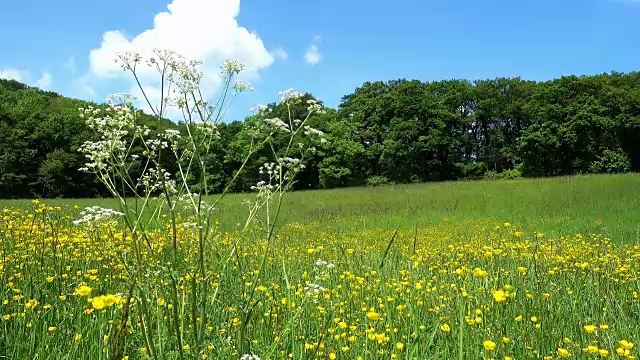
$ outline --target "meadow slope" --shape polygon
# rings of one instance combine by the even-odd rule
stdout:
[[[447,221],[476,220],[495,222],[509,221],[528,231],[542,231],[554,236],[578,233],[603,233],[611,237],[614,242],[633,242],[640,238],[640,186],[640,174],[596,175],[496,181],[464,181],[334,189],[301,191],[287,194],[280,219],[281,223],[295,223],[316,224],[324,230],[334,232],[349,232],[368,229],[392,229],[407,230],[441,224]],[[220,203],[219,214],[223,226],[232,227],[245,221],[247,213],[243,200],[252,198],[254,194],[231,194]],[[117,207],[117,203],[110,199],[53,199],[45,201],[52,205],[65,205]],[[28,208],[31,203],[27,200],[0,200],[0,207]]]

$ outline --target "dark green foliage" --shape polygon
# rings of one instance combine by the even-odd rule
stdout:
[[[294,189],[306,189],[466,179],[513,179],[529,176],[555,176],[588,173],[614,173],[640,170],[640,73],[614,73],[591,76],[570,76],[544,82],[527,81],[517,78],[502,78],[476,81],[452,80],[433,82],[399,79],[386,82],[367,82],[342,99],[338,109],[327,109],[326,114],[314,114],[308,124],[326,133],[327,142],[305,157],[306,168],[299,175]],[[85,162],[77,147],[93,136],[78,116],[78,107],[86,107],[87,103],[29,87],[16,81],[0,80],[0,198],[41,196],[48,197],[90,197],[108,195],[92,177],[76,171]],[[232,184],[254,140],[251,130],[263,117],[255,115],[219,127],[221,137],[204,157],[209,193],[222,191],[227,185],[234,192],[248,191],[260,179],[259,168],[263,163],[273,161],[288,145],[288,136],[276,135],[272,140],[273,147],[265,146],[257,150]],[[290,109],[275,103],[270,105],[272,117],[303,119],[307,115],[306,102]],[[185,126],[143,115],[140,120],[157,132],[173,126],[185,133]],[[175,171],[172,157],[168,153],[166,167],[171,173]],[[194,167],[193,185],[202,173],[199,164]],[[306,94],[304,100],[314,99],[311,94]],[[294,139],[294,145],[307,139]]]
[[[85,161],[84,156],[76,150],[86,141],[93,140],[94,135],[79,116],[78,108],[92,105],[96,107],[100,105],[64,97],[52,92],[47,92],[27,86],[16,81],[0,79],[0,198],[51,197],[83,197],[108,196],[107,191],[97,181],[94,176],[78,171]],[[169,121],[159,122],[144,114],[139,119],[156,132],[175,125]],[[168,169],[172,170],[171,166],[167,165]]]
[[[456,164],[456,166],[458,169],[459,178],[464,179],[482,179],[487,172],[487,168],[485,162],[461,162]]]

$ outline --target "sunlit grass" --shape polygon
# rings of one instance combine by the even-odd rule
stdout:
[[[326,231],[348,232],[366,229],[400,229],[407,230],[439,224],[446,220],[458,221],[477,220],[498,222],[509,219],[529,231],[541,231],[551,235],[563,235],[569,233],[605,233],[616,242],[634,242],[640,239],[640,184],[640,174],[598,175],[504,181],[468,181],[388,186],[373,188],[347,188],[343,189],[293,192],[285,197],[280,222],[316,224]],[[243,201],[254,196],[246,194],[231,194],[221,203],[217,213],[225,229],[232,230],[236,225],[245,221],[247,211]],[[53,199],[46,202],[56,205],[102,206],[117,208],[117,201],[110,199]],[[27,200],[1,200],[0,206],[27,208],[31,202]]]

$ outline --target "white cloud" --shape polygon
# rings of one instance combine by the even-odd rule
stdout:
[[[42,77],[36,82],[35,86],[43,90],[50,90],[52,85],[53,80],[51,74],[47,72],[43,72]]]
[[[274,51],[274,55],[281,59],[281,60],[285,60],[288,58],[288,54],[283,48],[279,48]]]
[[[321,59],[321,54],[316,43],[320,40],[320,36],[316,35],[313,39],[313,43],[307,48],[305,55],[305,61],[312,66],[317,64]]]
[[[206,96],[210,97],[220,84],[220,66],[225,59],[230,58],[244,62],[247,66],[246,77],[256,77],[259,70],[270,66],[274,61],[274,55],[266,49],[261,39],[254,33],[239,25],[236,19],[240,9],[240,0],[173,0],[168,6],[168,11],[156,14],[153,27],[131,37],[118,30],[105,31],[100,47],[92,50],[89,55],[90,75],[95,78],[108,78],[115,79],[125,77],[132,80],[131,74],[125,73],[114,60],[118,52],[135,51],[141,54],[144,58],[150,55],[153,49],[169,49],[189,58],[203,61],[201,69],[205,74],[203,90]],[[142,84],[152,94],[159,93],[158,73],[142,65],[140,75]],[[131,82],[131,89],[135,88],[135,83]],[[283,57],[276,52],[276,56]]]
[[[23,80],[23,76],[27,74],[25,73],[27,72],[15,69],[4,69],[0,68],[0,78],[3,79],[7,79],[11,80],[22,81]]]
[[[307,50],[305,54],[305,59],[307,63],[311,65],[315,65],[320,61],[321,55],[318,50],[318,47],[314,44],[307,49]]]

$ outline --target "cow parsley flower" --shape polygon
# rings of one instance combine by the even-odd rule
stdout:
[[[222,67],[223,73],[229,75],[236,75],[243,71],[246,67],[247,66],[243,63],[239,61],[230,59],[228,59],[223,63]]]
[[[310,283],[304,287],[304,290],[310,292],[317,293],[326,291],[326,289],[318,284]]]
[[[330,269],[335,268],[335,264],[327,262],[327,261],[322,260],[318,259],[320,260],[316,260],[315,265],[319,267],[326,267]]]
[[[261,358],[256,355],[246,354],[245,354],[239,358],[241,359],[239,360],[261,360]]]
[[[87,207],[79,214],[83,217],[72,222],[76,225],[84,223],[90,223],[107,220],[114,217],[126,215],[125,214],[108,208],[104,208],[97,206],[93,206],[91,207]]]

